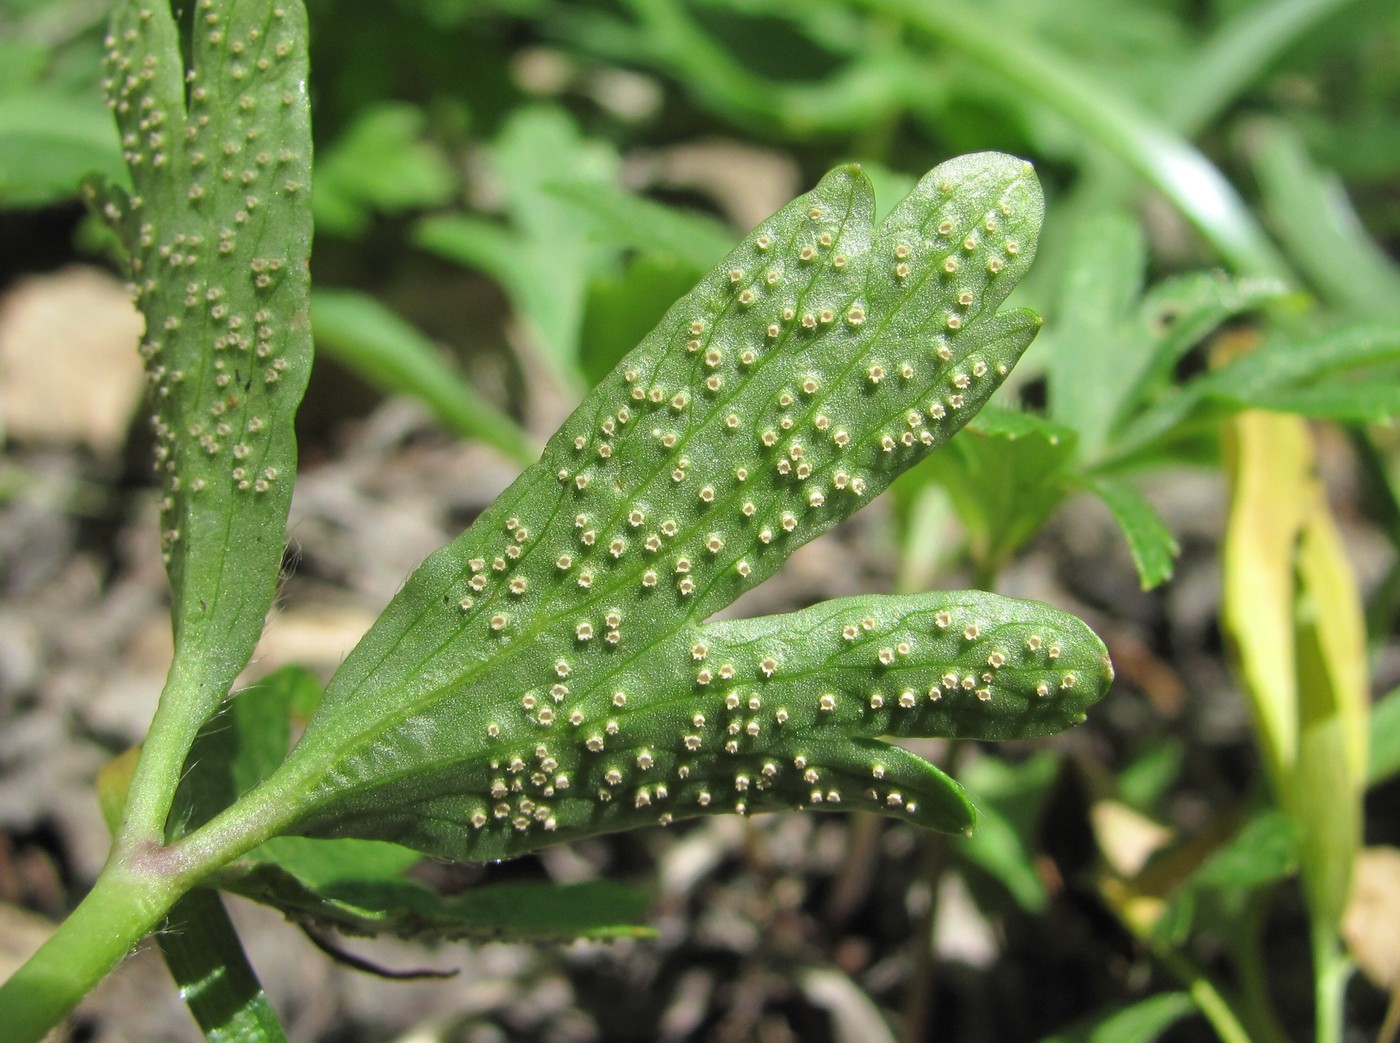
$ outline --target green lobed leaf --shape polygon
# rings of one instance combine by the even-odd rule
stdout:
[[[221,889],[267,904],[297,919],[351,933],[439,938],[454,937],[527,939],[624,936],[646,932],[641,923],[650,901],[644,893],[616,883],[557,888],[547,884],[482,888],[448,898],[403,874],[422,859],[420,853],[397,844],[371,840],[276,837],[253,849],[238,862],[220,871],[214,881]],[[172,817],[172,836],[188,833],[270,775],[286,756],[293,728],[304,722],[321,698],[321,684],[305,669],[289,665],[239,693],[202,730],[190,754]],[[182,939],[161,947],[178,981],[190,976],[214,990],[208,1004],[228,1006],[239,993],[246,1002],[238,1005],[238,1020],[254,1017],[264,1000],[250,992],[247,983],[257,984],[217,900],[213,895],[175,908],[171,920],[191,919],[211,932],[207,952],[198,945],[189,951]],[[114,761],[101,792],[112,805],[124,780],[121,763]],[[226,983],[208,973],[207,960],[224,960]]]
[[[179,712],[191,731],[212,713],[253,651],[277,583],[296,460],[293,418],[309,373],[311,358],[308,294],[310,144],[304,11],[297,1],[252,0],[202,14],[190,40],[187,73],[179,31],[167,4],[120,3],[112,17],[105,72],[132,184],[131,195],[115,188],[99,206],[127,247],[130,281],[147,326],[140,348],[150,384],[156,471],[163,485],[160,540],[172,587],[176,656],[174,672],[191,701]]]
[[[476,859],[501,857],[552,841],[718,811],[754,812],[802,807],[833,810],[874,809],[948,832],[969,832],[975,816],[963,792],[932,765],[877,737],[1023,738],[1049,734],[1079,722],[1106,685],[1105,653],[1085,625],[1044,605],[975,592],[838,599],[789,615],[711,623],[686,629],[649,647],[644,656],[606,671],[601,691],[556,680],[482,708],[453,704],[454,715],[484,718],[478,748],[437,751],[417,750],[408,787],[395,778],[341,789],[327,815],[307,816],[310,831],[394,838],[432,852]],[[376,770],[387,759],[376,749],[349,754],[335,769],[341,779]],[[501,741],[507,729],[524,733],[524,743]]]
[[[882,734],[1001,738],[1048,733],[1077,722],[1111,676],[1102,646],[1082,624],[1047,607],[974,593],[835,602],[789,617],[701,625],[700,621],[773,573],[795,549],[846,517],[949,436],[988,399],[1036,332],[1033,314],[995,311],[1032,257],[1043,204],[1027,163],[986,153],[954,160],[931,172],[877,229],[869,185],[857,168],[841,168],[752,232],[580,406],[530,469],[459,539],[427,560],[340,669],[299,747],[264,792],[290,831],[333,836],[392,837],[445,857],[495,860],[571,837],[705,813],[798,806],[868,807],[955,832],[971,827],[972,812],[960,790],[919,758],[876,740]]]
[[[1131,392],[1123,397],[1113,418],[1116,431],[1129,430],[1141,406],[1170,387],[1174,371],[1183,358],[1227,321],[1285,299],[1290,292],[1284,282],[1273,278],[1231,277],[1219,270],[1184,274],[1163,280],[1145,293],[1138,305],[1136,335],[1152,343]]]

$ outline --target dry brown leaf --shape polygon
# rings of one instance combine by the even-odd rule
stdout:
[[[1356,863],[1350,900],[1342,922],[1342,934],[1356,963],[1371,981],[1383,989],[1392,990],[1400,988],[1400,849],[1389,847],[1368,847],[1361,852]]]
[[[1091,823],[1102,854],[1110,867],[1122,877],[1133,877],[1139,873],[1152,855],[1171,841],[1174,835],[1172,831],[1120,802],[1108,800],[1095,802],[1091,810]]]

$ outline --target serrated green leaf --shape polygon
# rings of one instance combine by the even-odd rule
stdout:
[[[1114,428],[1120,431],[1134,422],[1133,411],[1169,387],[1175,367],[1192,350],[1227,321],[1285,298],[1290,291],[1284,282],[1271,278],[1233,278],[1220,271],[1189,273],[1164,280],[1153,287],[1140,300],[1136,318],[1136,335],[1153,343],[1132,390],[1120,400],[1114,419]]]
[[[178,901],[156,937],[162,955],[194,1019],[209,1043],[286,1043],[285,1033],[245,954],[235,930],[217,894],[198,887]]]
[[[1357,321],[1312,335],[1274,340],[1194,382],[1186,390],[1250,405],[1259,397],[1305,386],[1326,376],[1348,370],[1400,361],[1400,325],[1386,321]]]
[[[312,316],[317,343],[340,362],[379,388],[409,394],[421,400],[448,429],[464,437],[481,440],[523,465],[534,461],[538,453],[527,435],[516,422],[487,401],[444,361],[438,349],[428,338],[370,296],[349,290],[317,290],[312,296]]]
[[[798,806],[870,807],[942,829],[968,829],[972,812],[959,788],[917,757],[877,741],[881,734],[1001,738],[1045,734],[1077,722],[1111,677],[1102,646],[1081,623],[1045,607],[975,593],[835,602],[791,617],[706,624],[699,622],[771,574],[794,549],[840,521],[949,436],[986,401],[1035,334],[1035,316],[994,311],[1032,257],[1042,201],[1028,165],[988,153],[955,160],[933,171],[879,228],[870,227],[874,200],[858,168],[840,168],[753,232],[579,407],[533,466],[462,537],[427,560],[338,672],[299,747],[262,793],[293,831],[330,836],[392,837],[437,854],[473,859],[506,858],[554,841],[702,813]]]
[[[982,577],[994,576],[1014,552],[1043,525],[1065,498],[1078,442],[1075,430],[1030,414],[991,407],[983,409],[967,430],[954,439],[946,451],[931,458],[919,471],[947,489],[967,534],[969,552]]]
[[[1084,486],[1092,492],[1109,508],[1126,540],[1143,589],[1152,589],[1171,577],[1179,547],[1175,538],[1154,509],[1135,489],[1121,481],[1102,477],[1084,479]]]

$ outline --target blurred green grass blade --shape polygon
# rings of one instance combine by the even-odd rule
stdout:
[[[977,794],[978,822],[976,831],[956,848],[956,855],[974,864],[1001,882],[1025,911],[1032,913],[1044,912],[1050,897],[1036,867],[1036,833],[1049,788],[1059,772],[1059,757],[1043,750],[1019,764],[992,757],[978,758],[960,771],[960,781]]]
[[[859,21],[847,22],[842,37],[848,57],[826,76],[806,82],[781,80],[757,74],[717,42],[678,0],[626,0],[626,7],[637,21],[634,31],[620,35],[593,33],[596,43],[611,39],[613,56],[632,63],[640,49],[653,67],[679,79],[701,104],[724,113],[739,124],[756,131],[808,138],[825,133],[845,133],[877,123],[902,107],[905,100],[933,79],[925,67],[912,60],[894,37]]]
[[[1146,367],[1150,341],[1128,325],[1132,307],[1141,293],[1147,257],[1145,235],[1137,219],[1117,208],[1087,215],[1073,229],[1056,306],[1057,333],[1046,337],[1038,350],[1046,367],[1048,419],[1077,431],[1082,452],[1088,460],[1096,457],[1139,374]]]
[[[597,276],[590,283],[581,337],[580,362],[586,378],[595,384],[605,378],[623,357],[650,331],[672,303],[690,289],[703,273],[685,263],[650,255],[640,255],[627,262],[618,273]]]
[[[1083,480],[1084,487],[1095,495],[1108,507],[1126,540],[1143,590],[1150,590],[1171,578],[1179,548],[1175,538],[1156,511],[1135,489],[1119,479],[1090,476]]]
[[[1289,278],[1289,268],[1229,181],[1201,152],[1159,120],[1054,51],[972,5],[952,0],[931,7],[916,0],[857,0],[862,7],[899,20],[977,60],[996,75],[1065,116],[1089,138],[1111,151],[1164,194],[1213,246],[1234,270],[1242,274]]]
[[[99,104],[87,104],[62,94],[28,91],[0,98],[0,204],[8,208],[39,207],[78,196],[82,180],[89,175],[103,176],[116,185],[129,186],[130,180],[122,158],[119,138],[110,116]]]
[[[156,938],[162,955],[193,1018],[209,1043],[286,1043],[286,1035],[250,963],[218,894],[198,887],[184,895],[172,909]]]
[[[442,205],[450,200],[456,188],[456,179],[442,152],[423,138],[428,117],[419,107],[399,102],[380,102],[365,107],[346,130],[329,147],[318,152],[314,172],[313,212],[317,231],[349,237],[362,234],[373,212],[394,213]]]
[[[367,294],[345,290],[316,290],[312,296],[312,316],[315,338],[322,349],[374,386],[384,390],[407,394],[423,402],[446,428],[460,436],[485,442],[520,464],[527,465],[539,456],[529,437],[517,423],[486,400],[443,360],[441,350],[420,332]]]
[[[1262,0],[1232,11],[1201,46],[1189,55],[1182,70],[1164,96],[1166,122],[1188,139],[1194,139],[1226,110],[1268,65],[1321,21],[1354,0]]]
[[[1168,737],[1153,740],[1127,764],[1118,770],[1115,781],[1117,797],[1135,811],[1149,815],[1160,808],[1170,789],[1180,775],[1187,748],[1181,739]]]
[[[662,204],[609,185],[565,182],[546,184],[542,190],[575,208],[574,219],[589,226],[597,238],[649,255],[669,258],[696,269],[697,276],[717,264],[732,248],[734,236],[720,220],[705,214]]]
[[[132,195],[113,188],[97,205],[126,245],[130,280],[147,327],[141,348],[150,387],[155,466],[161,485],[161,548],[171,586],[175,658],[133,785],[128,810],[130,830],[149,843],[161,838],[185,754],[200,725],[214,713],[260,639],[279,578],[297,456],[293,421],[310,372],[312,354],[308,308],[310,141],[305,12],[299,0],[248,0],[205,19],[186,42],[168,5],[123,1],[113,13],[105,71],[132,178]]]
[[[1241,403],[1272,411],[1293,413],[1316,419],[1325,419],[1348,423],[1386,423],[1400,416],[1400,383],[1366,383],[1338,380],[1300,388],[1291,388],[1254,394]],[[1222,393],[1221,398],[1231,397]]]
[[[1331,374],[1400,362],[1400,324],[1386,321],[1356,321],[1310,335],[1280,337],[1200,378],[1187,387],[1185,393],[1204,394],[1248,404],[1263,396],[1302,387]]]
[[[1189,879],[1186,886],[1197,889],[1233,889],[1240,892],[1247,892],[1284,879],[1298,868],[1299,827],[1288,815],[1273,809],[1266,809],[1251,817],[1226,844],[1212,854]]]
[[[1371,713],[1367,778],[1368,784],[1376,785],[1386,781],[1400,773],[1400,687],[1388,693],[1375,704]]]
[[[1253,166],[1269,219],[1290,253],[1292,261],[1331,305],[1357,316],[1400,317],[1400,266],[1366,233],[1339,179],[1317,168],[1297,132],[1283,123],[1269,122],[1251,127]]]
[[[1170,1026],[1199,1011],[1196,1003],[1188,993],[1175,992],[1158,994],[1112,1011],[1094,1016],[1073,1028],[1042,1039],[1042,1043],[1154,1043]]]
[[[542,105],[517,109],[511,114],[487,154],[490,177],[489,190],[501,199],[502,223],[461,215],[439,215],[420,223],[414,237],[419,246],[484,272],[498,282],[509,297],[516,316],[530,332],[541,359],[563,389],[581,396],[584,385],[578,361],[580,329],[588,280],[614,263],[614,250],[592,241],[586,222],[578,220],[575,206],[555,194],[565,185],[604,188],[614,181],[619,160],[612,146],[603,140],[585,137],[565,109]]]

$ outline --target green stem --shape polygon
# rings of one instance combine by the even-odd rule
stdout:
[[[1154,946],[1154,954],[1184,985],[1223,1043],[1251,1043],[1251,1037],[1229,1003],[1208,978],[1183,954],[1164,946]]]
[[[1090,137],[1122,159],[1166,196],[1234,269],[1242,273],[1290,280],[1288,267],[1229,182],[1204,155],[1157,118],[1082,71],[1059,54],[1014,31],[1004,20],[997,21],[961,3],[924,4],[916,0],[859,0],[865,7],[897,18],[979,62],[1011,84],[1066,117]]]
[[[1345,991],[1352,967],[1351,963],[1339,947],[1336,935],[1330,924],[1318,923],[1315,916],[1311,931],[1311,938],[1314,967],[1315,1025],[1315,1043],[1340,1043],[1343,1037]]]
[[[163,850],[157,856],[109,863],[90,892],[31,959],[0,986],[0,1039],[10,1043],[32,1043],[41,1039],[158,924],[188,885],[178,867]]]
[[[1258,1043],[1288,1043],[1289,1038],[1279,1022],[1268,993],[1264,957],[1263,932],[1272,895],[1272,888],[1263,888],[1250,893],[1239,930],[1232,936],[1231,945],[1240,981],[1239,1009],[1248,1022],[1253,1039]]]
[[[199,657],[181,654],[178,648],[134,771],[113,850],[118,853],[132,852],[142,847],[157,848],[165,845],[166,823],[176,794],[184,764],[199,729],[211,713],[209,701],[201,689]]]

